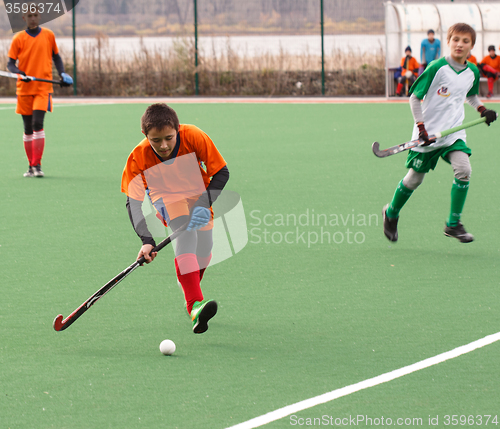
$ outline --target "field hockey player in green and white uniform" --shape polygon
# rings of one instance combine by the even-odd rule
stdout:
[[[407,174],[400,182],[390,203],[383,208],[384,232],[389,241],[397,241],[398,237],[397,225],[400,211],[415,190],[422,182],[426,173],[435,168],[440,157],[452,166],[454,173],[454,179],[451,192],[451,203],[450,212],[445,224],[444,232],[446,236],[457,238],[461,243],[473,242],[474,237],[464,229],[460,219],[468,191],[471,173],[469,158],[471,151],[466,144],[466,134],[464,130],[436,139],[429,140],[429,135],[461,125],[464,118],[464,100],[485,117],[488,125],[497,118],[496,112],[485,108],[478,97],[480,75],[477,67],[466,60],[468,54],[474,46],[476,38],[475,30],[467,24],[457,23],[450,27],[447,34],[447,41],[451,51],[450,55],[432,62],[418,78],[410,89],[410,104],[415,123],[411,140],[419,139],[425,143],[409,151],[406,166],[409,170]]]

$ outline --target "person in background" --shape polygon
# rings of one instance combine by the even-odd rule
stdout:
[[[421,62],[423,70],[422,71],[426,68],[429,63],[434,60],[440,57],[441,46],[440,41],[441,40],[435,39],[435,34],[434,30],[430,29],[427,33],[428,37],[421,42]]]
[[[52,63],[53,61],[61,78],[60,86],[70,86],[74,80],[65,72],[63,63],[52,31],[39,26],[41,16],[39,9],[43,4],[36,5],[31,3],[28,12],[24,13],[22,18],[27,23],[27,29],[16,34],[13,38],[8,54],[9,59],[7,66],[9,72],[52,80]],[[17,84],[17,104],[16,113],[23,115],[24,133],[23,138],[25,150],[29,163],[29,167],[23,177],[44,177],[41,167],[41,162],[45,144],[44,121],[45,113],[52,111],[52,99],[53,87],[51,83],[32,81],[28,79],[18,79]]]
[[[445,130],[462,124],[465,116],[464,102],[466,102],[484,118],[487,126],[498,118],[496,112],[485,107],[478,97],[480,74],[478,68],[466,60],[468,52],[474,47],[476,39],[476,31],[466,23],[458,23],[448,27],[447,42],[450,49],[450,55],[433,62],[427,68],[419,77],[410,90],[410,106],[414,121],[411,140],[420,140],[421,144],[409,151],[406,163],[408,172],[398,185],[390,203],[385,205],[383,209],[384,234],[392,243],[398,240],[398,221],[401,210],[413,193],[422,183],[426,174],[435,169],[440,158],[452,165],[454,176],[451,192],[451,201],[449,215],[445,222],[444,232],[445,236],[454,237],[462,243],[468,243],[474,240],[473,235],[467,232],[460,220],[468,192],[471,175],[471,167],[469,159],[472,152],[466,143],[466,131],[462,130],[444,137],[435,139],[429,137],[441,130]],[[428,225],[425,221],[420,225]]]
[[[401,60],[401,75],[398,79],[398,83],[396,93],[398,96],[402,96],[402,92],[405,81],[407,81],[410,87],[416,79],[418,75],[419,65],[415,58],[412,55],[412,51],[410,46],[407,46],[405,50],[405,56]]]
[[[494,82],[498,79],[500,72],[500,57],[496,55],[494,46],[490,45],[488,48],[489,55],[484,57],[479,65],[479,68],[483,74],[488,80],[488,91],[487,98],[491,98],[493,96]]]
[[[467,57],[467,61],[472,63],[477,66],[477,60],[475,56],[470,52],[469,53]]]

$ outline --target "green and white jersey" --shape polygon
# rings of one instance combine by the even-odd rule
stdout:
[[[464,119],[464,104],[466,97],[478,94],[480,74],[478,69],[474,64],[468,63],[463,70],[457,72],[449,63],[446,58],[441,58],[430,63],[423,73],[419,76],[412,86],[410,92],[423,101],[422,106],[425,127],[429,135],[461,125]],[[437,139],[435,143],[424,147],[416,147],[411,150],[419,152],[429,152],[439,148],[450,146],[458,139],[466,141],[466,134],[463,130],[456,133]],[[415,123],[411,140],[418,139],[419,130]]]

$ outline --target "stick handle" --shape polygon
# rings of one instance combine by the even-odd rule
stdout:
[[[438,138],[444,137],[451,134],[465,129],[476,125],[482,123],[486,121],[486,117],[482,117],[475,120],[450,129],[439,132],[435,134],[435,137]]]
[[[188,221],[186,224],[185,224],[175,231],[162,241],[155,247],[154,247],[150,253],[157,252],[164,248],[167,245],[172,241],[178,237],[187,227],[189,223]],[[143,256],[138,260],[137,261],[138,265],[141,265],[145,263],[145,257]]]
[[[60,84],[62,82],[61,81],[42,79],[44,78],[38,78],[30,76],[24,76],[20,74],[16,73],[12,73],[3,71],[0,71],[0,76],[1,76],[18,79],[17,78],[21,79],[26,78],[32,79],[30,80],[33,81],[38,81],[56,84]]]

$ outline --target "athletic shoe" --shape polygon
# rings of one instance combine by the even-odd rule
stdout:
[[[37,177],[44,177],[44,174],[42,170],[41,169],[41,165],[39,164],[33,167],[34,176]]]
[[[399,217],[397,218],[390,218],[388,217],[386,212],[390,204],[386,204],[383,208],[383,219],[384,233],[385,235],[390,241],[395,242],[398,240],[398,233],[397,226]]]
[[[22,175],[25,177],[34,177],[34,168],[30,166],[29,165],[29,169]]]
[[[485,96],[488,98],[492,98],[493,94],[492,92],[487,92],[489,93]]]
[[[458,239],[460,242],[464,243],[468,243],[473,241],[474,239],[473,235],[467,232],[466,231],[462,223],[458,222],[459,223],[455,226],[448,226],[445,222],[444,235],[445,235],[449,237],[453,237]]]
[[[216,301],[212,300],[205,300],[201,302],[196,301],[193,306],[191,313],[191,318],[193,322],[193,332],[196,334],[204,333],[208,328],[208,322],[217,312],[217,305]]]

